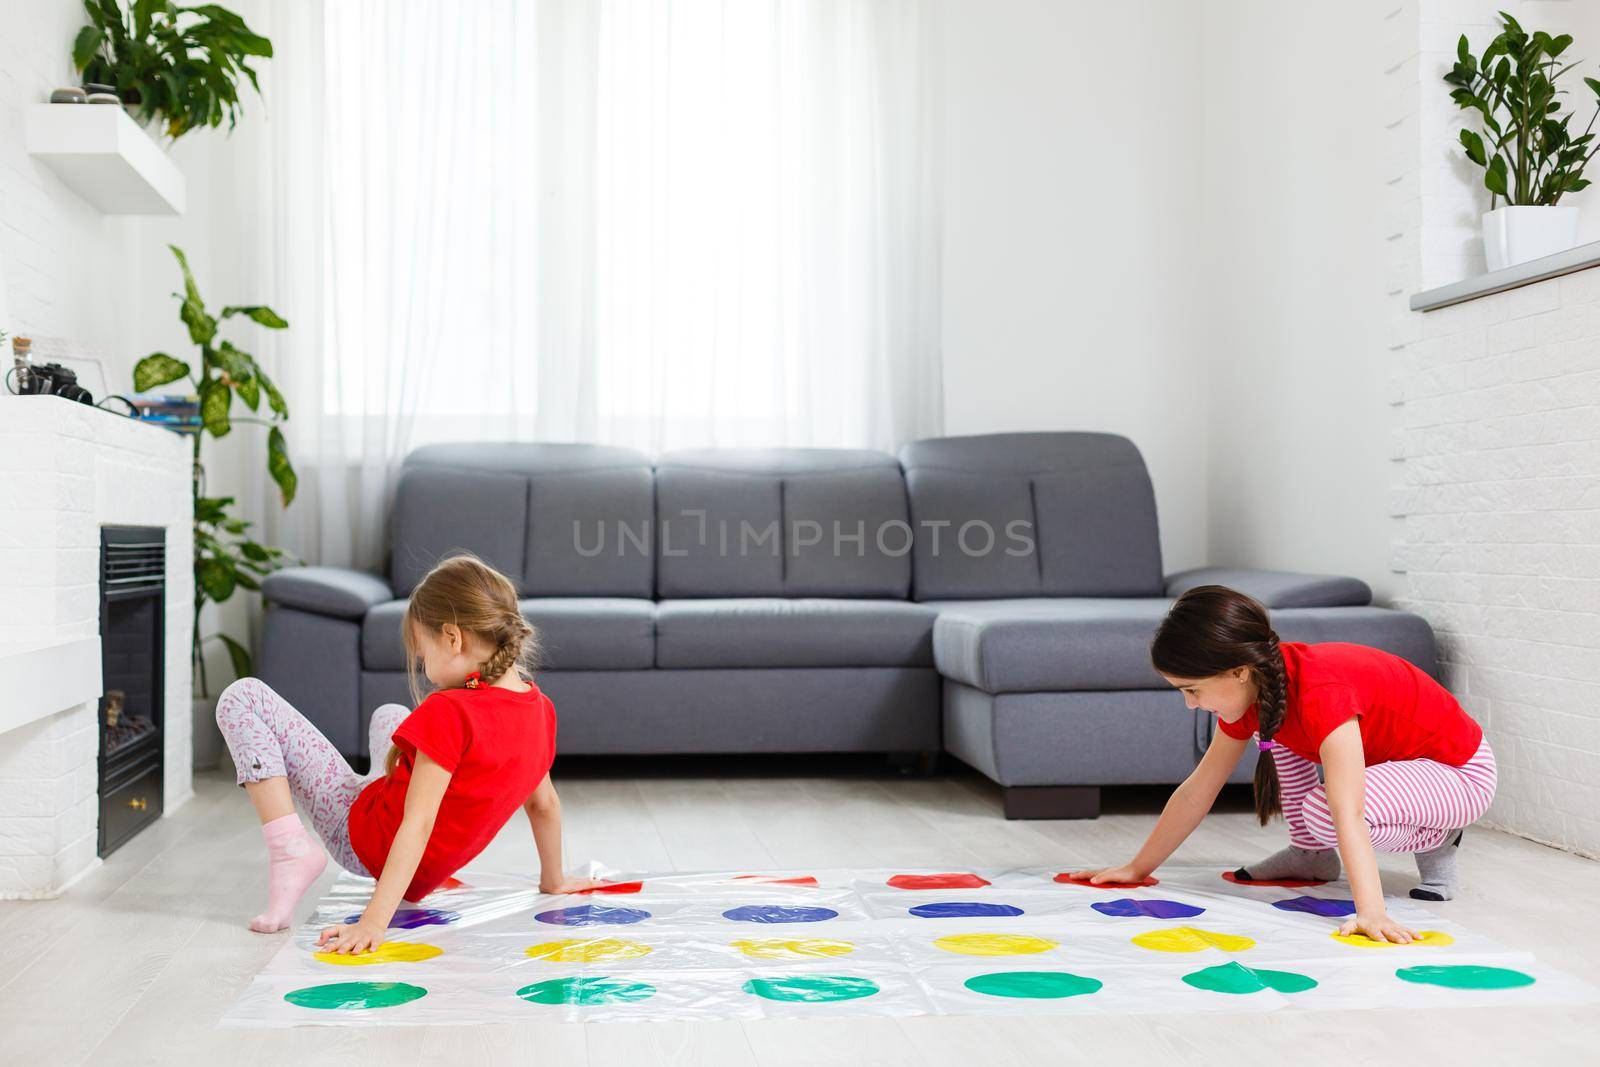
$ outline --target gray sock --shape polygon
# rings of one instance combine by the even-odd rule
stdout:
[[[1420,885],[1410,891],[1410,896],[1416,899],[1434,901],[1450,900],[1459,883],[1457,861],[1459,846],[1465,831],[1458,831],[1442,845],[1430,851],[1414,853],[1414,857],[1419,871]]]
[[[1341,862],[1336,849],[1310,850],[1291,845],[1268,857],[1235,872],[1235,878],[1256,881],[1287,880],[1303,880],[1334,881],[1340,876]]]

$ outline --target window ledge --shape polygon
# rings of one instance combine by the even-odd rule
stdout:
[[[1590,242],[1552,255],[1529,261],[1415,294],[1410,299],[1410,309],[1414,311],[1430,311],[1600,265],[1600,242]]]

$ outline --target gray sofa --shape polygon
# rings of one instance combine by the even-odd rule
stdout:
[[[805,449],[689,451],[650,460],[628,449],[562,444],[470,444],[421,447],[406,458],[395,497],[386,577],[320,566],[289,569],[269,576],[258,672],[352,757],[365,757],[366,720],[380,703],[408,700],[399,625],[409,592],[438,558],[458,548],[475,552],[511,577],[543,642],[541,684],[559,707],[563,754],[884,752],[925,770],[945,750],[1001,784],[1008,817],[1096,816],[1101,785],[1176,782],[1191,770],[1209,738],[1210,716],[1190,712],[1148,665],[1147,642],[1173,596],[1211,580],[1249,591],[1271,607],[1285,640],[1349,640],[1387,648],[1434,672],[1433,633],[1420,617],[1369,606],[1370,590],[1354,578],[1215,569],[1163,574],[1153,493],[1141,455],[1126,438],[1094,433],[1034,433],[933,439],[910,444],[896,457],[871,451]]]

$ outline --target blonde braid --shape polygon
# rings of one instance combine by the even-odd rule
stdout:
[[[493,653],[479,665],[479,673],[484,685],[492,684],[514,666],[525,665],[534,630],[518,612],[512,612],[506,619],[500,635],[500,642]]]

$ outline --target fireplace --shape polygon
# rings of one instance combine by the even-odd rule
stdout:
[[[163,725],[165,718],[165,530],[159,527],[107,526],[101,529],[100,576],[100,633],[104,692],[99,700],[99,856],[108,855],[161,815],[163,803]]]

